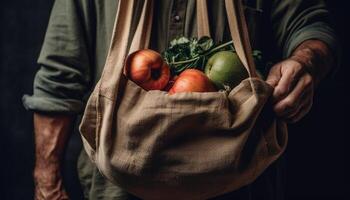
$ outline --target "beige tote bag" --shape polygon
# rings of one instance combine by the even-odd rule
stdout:
[[[144,0],[142,13],[135,15],[133,8],[137,0],[120,0],[110,50],[102,76],[89,99],[80,128],[85,150],[104,176],[129,192],[143,199],[205,199],[229,192],[251,183],[274,161],[281,155],[287,145],[287,128],[285,123],[275,118],[268,100],[272,93],[272,88],[265,82],[257,77],[251,52],[241,1],[225,0],[226,8],[230,29],[236,50],[250,77],[243,81],[230,92],[186,93],[178,93],[170,95],[163,91],[146,91],[125,77],[122,72],[127,55],[139,49],[148,48],[152,24],[153,0]],[[206,1],[197,0],[198,36],[210,35]],[[130,35],[129,30],[137,30]],[[133,24],[138,27],[132,29]]]

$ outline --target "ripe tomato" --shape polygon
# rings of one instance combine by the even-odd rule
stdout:
[[[216,91],[215,87],[209,79],[204,73],[199,70],[193,69],[188,69],[184,71],[179,75],[171,89],[169,90],[169,94],[172,94],[182,92],[212,92]]]
[[[164,62],[160,54],[152,50],[148,49],[143,49],[137,51],[133,53],[128,57],[124,71],[127,77],[146,90],[160,90],[164,88],[167,84],[170,78],[170,69],[168,65]]]

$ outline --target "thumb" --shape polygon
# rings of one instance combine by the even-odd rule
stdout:
[[[276,87],[278,84],[280,80],[282,75],[280,69],[279,65],[276,65],[272,67],[266,79],[266,83],[273,87]]]

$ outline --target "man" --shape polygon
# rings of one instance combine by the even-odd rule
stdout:
[[[25,96],[23,100],[27,109],[34,111],[34,119],[36,150],[36,160],[34,172],[36,199],[68,199],[63,185],[60,170],[62,155],[77,115],[82,113],[84,106],[84,99],[101,75],[110,41],[114,21],[118,4],[117,0],[92,1],[84,0],[56,0],[52,12],[46,36],[38,62],[41,67],[35,78],[33,96]],[[274,87],[273,100],[275,114],[291,123],[299,121],[311,108],[313,97],[313,91],[318,84],[330,71],[336,60],[337,48],[333,29],[329,25],[329,14],[322,0],[245,0],[246,16],[253,48],[262,51],[266,60],[273,61],[279,61],[270,70],[266,82]],[[196,37],[195,0],[157,0],[155,4],[155,12],[152,34],[151,48],[161,52],[165,49],[170,40],[181,35],[192,37]],[[89,160],[83,151],[78,166],[85,197],[89,199],[129,199],[134,198],[126,192],[106,180]],[[275,176],[279,167],[277,162],[254,183],[239,190],[217,198],[218,199],[282,199],[282,194]],[[212,37],[217,42],[230,40],[225,12],[224,0],[208,1],[209,14]],[[137,4],[134,9],[140,9],[141,2]]]

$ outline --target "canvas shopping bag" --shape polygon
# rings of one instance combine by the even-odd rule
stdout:
[[[252,182],[274,161],[281,155],[287,145],[287,128],[285,123],[275,118],[268,101],[273,89],[262,80],[257,78],[251,51],[241,2],[237,0],[225,0],[226,9],[230,28],[235,48],[250,77],[243,81],[229,93],[224,91],[200,93],[178,93],[170,95],[163,91],[146,91],[125,77],[122,72],[127,55],[139,49],[148,48],[152,24],[153,0],[144,0],[141,14],[132,13],[136,0],[120,0],[110,50],[102,76],[89,99],[80,128],[85,150],[104,176],[133,194],[144,199],[205,199],[235,190]],[[210,35],[206,2],[202,0],[197,0],[198,36]],[[136,30],[130,34],[129,30]]]

